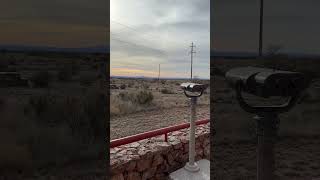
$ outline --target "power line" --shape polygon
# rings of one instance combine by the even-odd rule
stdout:
[[[159,48],[154,48],[152,49],[157,49],[162,51],[168,53],[166,50]],[[112,32],[111,33],[112,36],[116,36],[120,38],[121,38],[119,35],[115,34]],[[127,40],[126,42],[128,42]],[[145,40],[146,40],[146,39],[145,38]],[[135,42],[135,44],[136,44],[136,43]],[[145,45],[145,47],[146,47],[146,46]],[[149,48],[149,47],[148,46],[148,48]]]
[[[117,33],[111,32],[112,35],[119,36],[121,35],[121,33]],[[145,41],[149,41],[149,40],[142,37],[139,37]]]
[[[123,26],[136,32],[140,34],[139,35],[143,36],[147,36],[151,37],[150,36],[154,37],[159,40],[160,37],[158,36],[150,35],[150,33],[148,34],[142,34],[142,32],[139,32],[141,31],[133,27],[123,23],[121,23],[117,21],[111,19],[110,21],[114,22],[115,23]],[[167,42],[176,43],[174,44],[178,45],[178,43],[174,41],[170,41],[166,40]]]
[[[110,20],[115,23],[123,26],[134,31],[138,33],[142,33],[141,34],[143,33],[138,30],[139,29],[134,28],[131,26],[118,22],[114,20]],[[150,35],[150,34],[147,36],[151,36],[156,37],[154,35]],[[157,36],[156,38],[158,39],[160,37]],[[146,36],[146,34],[141,35],[144,36]]]
[[[111,38],[111,39],[124,43],[136,46],[137,47],[142,47],[156,51],[157,51],[162,54],[167,56],[168,54],[164,51],[154,48],[149,47],[142,45],[126,41],[124,41],[120,39],[112,37]]]

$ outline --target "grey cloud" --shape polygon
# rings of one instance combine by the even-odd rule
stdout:
[[[320,39],[317,35],[320,28],[320,24],[316,23],[320,17],[320,12],[317,10],[320,5],[320,1],[308,0],[304,1],[296,0],[286,0],[282,1],[271,0],[265,1],[264,36],[265,42],[264,44],[265,48],[269,44],[281,44],[289,51],[296,50],[302,52],[306,52],[313,53],[320,50],[317,44],[320,40]],[[257,47],[259,15],[259,1],[247,0],[242,1],[230,0],[214,0],[212,5],[211,18],[212,36],[211,36],[214,48],[221,50],[236,50],[255,51]]]
[[[111,37],[111,52],[121,52],[126,55],[135,57],[136,56],[155,57],[166,57],[166,53],[159,49],[145,46],[146,45],[138,44],[134,44],[130,42],[124,41],[117,39],[112,39]]]
[[[69,1],[61,0],[50,1],[36,0],[21,1],[19,0],[5,0],[6,2],[1,3],[6,5],[0,6],[1,18],[2,20],[25,21],[39,21],[52,22],[74,24],[80,24],[104,26],[107,24],[107,19],[106,21],[108,11],[107,6],[107,1],[103,0],[95,0],[94,2],[89,0],[67,0]]]
[[[128,54],[128,59],[141,56],[148,58],[157,57],[154,63],[161,63],[164,71],[178,72],[185,75],[190,69],[190,58],[189,54],[191,41],[195,41],[198,52],[195,56],[195,65],[201,77],[209,77],[209,46],[210,48],[209,39],[210,28],[209,15],[210,13],[209,8],[210,0],[164,0],[160,1],[156,0],[142,0],[137,4],[131,4],[133,1],[115,1],[122,7],[126,3],[126,13],[114,14],[118,17],[110,17],[114,21],[118,21],[111,23],[111,37],[121,38],[121,40],[145,45],[139,48],[135,47],[125,49],[122,45],[111,44],[111,48],[114,45],[120,54]],[[149,48],[164,49],[168,55],[164,56]],[[121,26],[116,22],[129,25],[134,30]],[[120,61],[120,58],[113,58],[112,61]],[[141,11],[137,11],[137,8],[141,8]]]

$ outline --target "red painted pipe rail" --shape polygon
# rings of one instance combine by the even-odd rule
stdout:
[[[110,148],[113,148],[118,146],[127,144],[131,143],[145,139],[161,135],[165,135],[165,140],[167,143],[167,133],[171,132],[176,131],[190,127],[190,123],[182,123],[182,124],[170,126],[165,128],[158,129],[142,133],[130,136],[125,137],[123,138],[115,139],[110,142]],[[205,124],[209,122],[209,119],[205,119],[203,120],[199,120],[194,123],[197,125]]]

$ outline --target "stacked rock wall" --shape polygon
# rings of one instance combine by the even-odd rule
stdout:
[[[184,130],[173,132],[168,134],[168,142],[165,142],[163,136],[147,139],[110,149],[110,163],[112,178],[112,180],[132,180],[163,179],[167,179],[170,173],[184,166],[187,161],[188,163],[188,155],[189,137],[188,135],[189,129],[184,129]],[[196,160],[205,159],[210,159],[210,124],[197,126],[196,131]]]

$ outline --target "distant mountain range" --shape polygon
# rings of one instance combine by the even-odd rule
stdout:
[[[133,79],[157,79],[157,77],[153,77],[139,76],[109,76],[112,78],[118,78]],[[187,78],[171,77],[165,77],[161,78],[160,76],[160,79],[165,80],[188,80],[191,78]],[[210,79],[202,78],[196,78],[199,80],[208,80]]]
[[[107,45],[100,45],[84,47],[80,47],[68,48],[64,47],[44,46],[29,45],[5,44],[0,44],[0,51],[3,50],[11,51],[36,52],[56,52],[77,53],[110,53],[110,47]],[[210,56],[214,58],[239,59],[257,58],[258,57],[258,53],[257,52],[235,51],[222,51],[212,50]],[[285,54],[290,58],[303,58],[320,59],[320,54],[315,54],[317,53],[311,54],[304,53],[290,52],[282,52],[280,53]]]
[[[213,50],[210,55],[211,57],[216,58],[236,59],[245,59],[258,58],[258,54],[257,52],[253,52],[229,51],[217,51]],[[279,53],[287,55],[290,58],[294,59],[299,58],[305,58],[316,59],[320,59],[320,54],[315,54],[317,53],[311,54],[303,53],[291,52],[287,51],[289,52],[281,52]],[[264,56],[266,55],[265,53]]]
[[[41,52],[57,52],[76,53],[108,53],[110,52],[109,47],[104,45],[100,45],[88,47],[67,48],[63,47],[43,46],[37,46],[19,45],[0,45],[0,52],[1,50],[12,51],[19,51],[28,52],[32,51]]]

